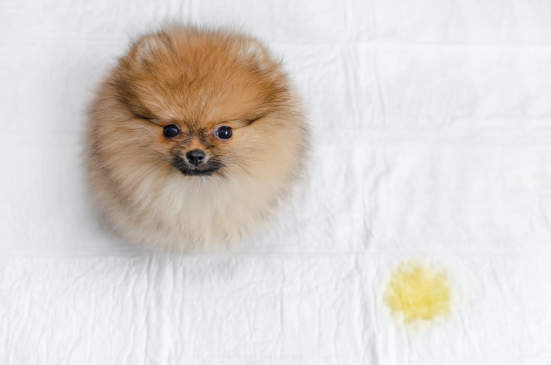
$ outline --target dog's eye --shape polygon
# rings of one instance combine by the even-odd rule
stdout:
[[[180,130],[178,126],[174,124],[172,124],[164,126],[163,131],[163,135],[168,138],[172,138],[177,136],[180,134]]]
[[[224,139],[223,140],[231,138],[232,134],[232,128],[228,126],[221,126],[215,130],[215,136],[220,139]]]

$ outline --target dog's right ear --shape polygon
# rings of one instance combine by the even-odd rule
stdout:
[[[144,36],[134,42],[131,48],[130,54],[130,58],[135,62],[141,65],[147,65],[154,57],[160,53],[166,52],[170,46],[170,40],[167,34],[163,32],[159,32],[154,34]]]

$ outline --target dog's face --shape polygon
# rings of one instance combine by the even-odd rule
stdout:
[[[236,169],[247,170],[249,162],[262,162],[268,153],[277,153],[277,141],[285,136],[285,126],[277,121],[288,113],[289,91],[278,65],[269,58],[265,49],[255,41],[244,37],[237,38],[214,32],[209,33],[175,29],[145,37],[134,44],[127,56],[123,58],[112,82],[120,103],[129,113],[129,118],[122,127],[125,131],[119,136],[138,144],[148,159],[156,159],[187,176],[226,176]]]
[[[300,168],[306,138],[305,123],[298,100],[280,66],[257,41],[236,33],[220,31],[207,31],[181,26],[143,37],[135,42],[102,85],[91,107],[87,137],[87,173],[97,202],[116,230],[132,240],[173,244],[180,243],[183,239],[200,242],[215,240],[233,240],[251,229],[285,191]]]

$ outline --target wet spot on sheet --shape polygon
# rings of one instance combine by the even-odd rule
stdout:
[[[413,261],[409,261],[400,264],[392,273],[385,292],[385,301],[391,312],[407,322],[412,322],[422,320],[430,320],[436,317],[449,313],[450,307],[451,293],[446,273],[442,270],[428,265],[424,265]]]

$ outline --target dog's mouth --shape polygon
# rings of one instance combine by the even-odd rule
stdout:
[[[187,176],[208,176],[212,175],[225,165],[221,162],[215,158],[211,158],[208,162],[202,165],[195,167],[196,166],[191,166],[187,163],[179,156],[175,156],[171,164],[183,174]]]

